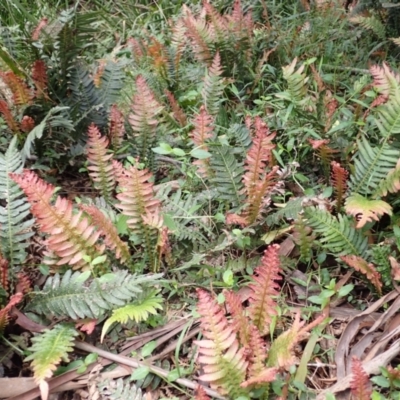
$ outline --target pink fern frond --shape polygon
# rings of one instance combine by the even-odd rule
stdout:
[[[252,278],[253,283],[248,286],[251,290],[249,312],[249,316],[253,323],[259,330],[262,335],[268,334],[271,321],[273,316],[277,315],[276,305],[275,297],[279,296],[279,291],[280,287],[277,281],[282,280],[281,275],[282,271],[280,267],[279,252],[279,245],[269,245],[262,258],[260,266],[256,269],[255,274]]]
[[[244,381],[246,373],[247,363],[244,356],[244,349],[239,349],[239,344],[235,333],[230,326],[222,308],[216,302],[205,290],[197,289],[198,299],[198,311],[200,315],[200,325],[205,339],[193,342],[199,347],[199,355],[198,360],[203,366],[204,373],[199,378],[202,380],[210,383],[211,387],[218,389],[223,393],[228,393],[231,398],[236,398],[245,393],[240,388],[240,383]]]
[[[198,385],[196,389],[195,400],[211,400],[207,395],[205,390],[204,390],[203,386],[199,385]]]
[[[187,118],[184,112],[171,92],[167,90],[165,90],[165,94],[167,98],[171,108],[174,119],[178,122],[181,127],[183,127],[187,125]]]
[[[342,167],[338,162],[332,161],[331,164],[331,183],[334,189],[336,197],[336,210],[340,211],[342,206],[344,197],[347,190],[348,171]]]
[[[19,131],[18,123],[16,122],[12,113],[8,106],[7,102],[3,100],[0,100],[0,112],[11,131],[15,133]]]
[[[109,140],[104,136],[102,136],[98,128],[94,124],[90,124],[88,131],[88,137],[86,151],[87,157],[89,164],[88,166],[89,174],[94,183],[95,188],[99,190],[102,195],[107,201],[111,200],[115,184],[115,179],[113,166],[111,161],[114,154],[108,152],[108,148]]]
[[[360,360],[355,356],[353,356],[351,365],[352,377],[350,384],[350,387],[353,400],[370,400],[372,395],[372,386],[368,375],[365,371]]]
[[[48,22],[48,18],[45,17],[40,20],[38,25],[37,25],[32,33],[32,35],[31,37],[33,41],[35,41],[39,40],[40,34],[43,29],[47,26]]]
[[[36,88],[35,96],[39,98],[42,97],[48,97],[47,90],[48,84],[48,80],[46,64],[43,60],[36,60],[32,67],[32,71],[31,76]]]
[[[255,325],[250,324],[248,329],[249,331],[250,342],[248,360],[249,360],[248,375],[250,377],[257,377],[264,372],[267,358],[268,356],[267,346],[260,333],[258,329]]]

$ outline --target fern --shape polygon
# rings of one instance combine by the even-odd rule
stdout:
[[[27,361],[32,361],[35,381],[40,385],[47,378],[51,377],[58,364],[63,360],[68,361],[68,353],[73,350],[74,339],[79,333],[70,325],[58,323],[52,330],[47,329],[42,333],[32,338],[33,345],[28,349],[33,353],[24,360]]]
[[[204,373],[200,376],[201,381],[210,382],[211,387],[220,389],[222,393],[227,393],[229,398],[236,399],[243,395],[246,395],[246,391],[239,386],[245,379],[247,363],[244,356],[244,348],[239,349],[236,337],[226,318],[222,309],[211,297],[205,290],[197,289],[199,299],[198,306],[198,311],[201,317],[200,323],[205,339],[193,342],[199,347],[200,356],[198,360],[203,366]]]
[[[116,151],[120,149],[124,137],[125,129],[124,122],[124,118],[122,112],[118,109],[117,105],[113,104],[110,109],[109,122],[109,127],[108,136],[113,150]]]
[[[112,203],[112,197],[116,180],[115,179],[113,167],[111,160],[112,160],[113,154],[107,154],[108,142],[107,138],[101,136],[100,132],[96,126],[93,124],[89,126],[88,134],[87,147],[86,151],[89,164],[88,166],[89,174],[94,183],[94,187],[98,189],[107,202]]]
[[[33,234],[32,227],[34,222],[32,218],[28,218],[30,205],[19,186],[10,178],[10,173],[21,173],[23,166],[22,158],[16,147],[16,136],[11,141],[7,151],[4,155],[0,154],[0,200],[5,200],[5,206],[0,205],[0,253],[9,260],[11,265],[15,265],[24,262],[26,255],[25,249],[29,246],[28,240]]]
[[[295,221],[293,234],[292,236],[295,243],[299,246],[300,256],[300,260],[307,262],[311,261],[313,243],[315,239],[315,236],[311,234],[311,229],[306,223],[303,218],[299,215],[297,220]]]
[[[268,225],[278,225],[282,219],[294,220],[297,219],[298,215],[303,209],[303,204],[307,198],[301,197],[296,197],[298,198],[290,199],[286,204],[280,205],[281,209],[274,213],[267,216],[266,221]]]
[[[346,199],[345,209],[348,214],[356,216],[357,220],[356,228],[362,228],[366,223],[374,221],[379,221],[379,218],[384,214],[392,215],[392,207],[387,203],[381,200],[369,200],[358,194],[354,194]]]
[[[43,119],[28,135],[25,140],[23,149],[21,153],[23,160],[31,157],[31,152],[34,146],[35,140],[42,138],[43,134],[47,128],[49,130],[58,127],[65,129],[68,133],[74,130],[71,120],[64,116],[62,112],[67,111],[68,107],[52,107]]]
[[[341,256],[342,261],[343,261],[357,271],[365,275],[372,284],[374,285],[380,295],[382,292],[382,284],[380,275],[373,264],[368,262],[361,257],[351,255],[347,256]]]
[[[122,400],[120,399],[129,400],[146,400],[147,396],[142,393],[141,389],[136,386],[127,380],[120,379],[112,380],[107,379],[107,380],[100,382],[97,386],[101,396],[101,400]]]
[[[33,93],[24,81],[12,71],[4,72],[0,71],[0,77],[6,84],[10,89],[12,93],[13,99],[13,104],[17,106],[26,106],[31,104],[33,97]]]
[[[354,172],[350,177],[350,181],[349,185],[352,193],[358,193],[362,195],[367,195],[373,193],[379,186],[382,180],[386,178],[388,174],[396,165],[400,155],[399,151],[391,146],[386,141],[378,147],[372,147],[367,139],[362,135],[361,140],[357,140],[358,151],[354,160]]]
[[[32,71],[31,76],[33,81],[36,88],[35,97],[37,98],[41,98],[43,97],[48,98],[47,87],[48,89],[48,83],[47,68],[45,62],[42,60],[36,60],[32,67]]]
[[[0,113],[3,117],[9,128],[13,133],[17,133],[19,131],[19,127],[17,122],[16,122],[8,105],[6,101],[4,100],[0,100]]]
[[[137,143],[138,153],[141,159],[146,159],[149,150],[154,143],[158,124],[158,118],[163,108],[163,107],[157,100],[154,94],[149,87],[144,77],[139,75],[136,80],[136,88],[137,92],[133,98],[131,106],[131,113],[128,118],[130,124]]]
[[[351,369],[352,373],[352,378],[350,383],[350,387],[352,396],[352,399],[357,400],[367,400],[371,399],[372,393],[372,386],[368,375],[365,371],[360,360],[355,356],[353,356],[352,361]]]
[[[53,315],[57,317],[69,317],[75,320],[81,318],[99,318],[109,311],[125,305],[135,299],[142,293],[145,288],[149,287],[157,281],[162,275],[146,275],[138,276],[130,274],[126,271],[120,271],[113,273],[106,274],[99,278],[95,278],[92,282],[85,284],[90,276],[89,271],[83,273],[76,271],[67,270],[62,279],[58,273],[52,277],[48,278],[42,290],[31,294],[31,300],[27,306],[27,310],[31,310],[43,315]]]
[[[340,212],[343,202],[344,197],[347,189],[348,172],[338,163],[332,160],[331,165],[332,174],[331,172],[331,179],[332,185],[334,189],[336,197],[336,211]]]
[[[385,26],[380,19],[373,15],[368,17],[359,15],[351,18],[350,21],[354,23],[362,26],[363,28],[368,30],[372,32],[380,39],[385,39],[386,37],[386,30]]]
[[[207,111],[210,115],[215,116],[218,114],[220,106],[223,101],[223,91],[225,86],[221,77],[222,72],[221,61],[220,55],[218,51],[214,58],[211,66],[208,70],[207,74],[204,81],[204,85],[202,91],[202,97]]]
[[[309,206],[305,211],[305,215],[307,219],[307,223],[314,231],[322,236],[319,240],[324,248],[330,251],[337,256],[346,255],[350,254],[363,256],[366,252],[368,244],[367,238],[362,233],[351,226],[351,222],[345,217],[340,214],[336,218],[328,212],[324,210],[320,210]]]
[[[82,217],[82,210],[74,215],[72,202],[61,197],[57,197],[55,204],[51,205],[51,199],[54,193],[54,187],[37,177],[36,173],[26,170],[21,174],[10,174],[11,178],[21,187],[31,204],[31,212],[36,219],[41,231],[49,235],[46,241],[49,250],[57,255],[60,259],[56,265],[62,265],[69,264],[74,268],[89,267],[88,262],[82,257],[86,254],[93,260],[104,252],[104,248],[95,245],[101,233],[100,231],[95,231],[95,227],[90,225],[87,219]]]
[[[382,197],[387,196],[388,192],[393,193],[397,193],[400,189],[400,161],[398,161],[395,168],[389,171],[387,176],[384,180],[380,181],[379,185],[375,191],[372,195],[372,197]]]
[[[249,316],[254,325],[257,327],[261,335],[266,335],[269,331],[271,321],[273,316],[277,314],[276,310],[277,306],[274,297],[279,295],[279,285],[276,281],[281,280],[281,275],[280,262],[278,253],[279,249],[279,245],[271,245],[265,251],[260,264],[252,278],[254,282],[249,285],[251,292],[249,302]]]
[[[158,291],[153,291],[146,295],[146,297],[138,300],[135,304],[129,304],[121,308],[116,309],[112,311],[112,316],[105,321],[102,329],[101,338],[101,343],[105,335],[111,326],[115,323],[125,323],[129,320],[133,320],[137,323],[147,320],[150,314],[156,314],[158,309],[162,309],[161,303],[165,300],[157,295]]]
[[[244,197],[242,192],[243,186],[241,182],[244,171],[242,164],[238,162],[232,153],[232,148],[228,146],[213,146],[212,150],[212,156],[210,160],[210,168],[213,172],[213,176],[210,181],[218,192],[218,199],[230,202],[235,208],[243,203]]]

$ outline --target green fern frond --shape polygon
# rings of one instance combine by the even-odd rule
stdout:
[[[311,227],[307,226],[304,220],[300,214],[294,225],[294,231],[292,236],[294,241],[299,248],[300,252],[300,259],[306,262],[310,261],[312,254],[312,249],[313,243],[315,239],[315,236],[311,234]]]
[[[386,37],[386,30],[385,26],[382,21],[375,16],[373,15],[366,17],[359,15],[358,15],[351,18],[350,21],[356,24],[361,25],[364,29],[369,30],[375,34],[378,38],[383,39]]]
[[[91,283],[86,283],[91,274],[87,271],[83,273],[67,270],[62,279],[58,273],[52,277],[48,278],[42,290],[31,294],[32,298],[27,307],[27,309],[43,315],[53,315],[57,317],[69,317],[75,320],[81,318],[98,318],[105,314],[106,312],[125,305],[133,300],[147,288],[154,284],[162,275],[134,275],[130,274],[126,271],[120,271],[113,273],[106,274],[99,278],[94,279]]]
[[[146,400],[147,396],[142,393],[141,389],[136,386],[127,379],[125,380],[121,378],[120,379],[114,380],[108,379],[99,383],[97,387],[100,393],[102,400]]]
[[[267,216],[266,221],[268,225],[278,225],[282,219],[293,220],[297,219],[298,215],[303,209],[303,204],[307,199],[304,197],[299,197],[290,200],[285,204],[278,206],[282,207],[277,211]]]
[[[374,192],[379,186],[381,181],[386,179],[389,172],[395,167],[400,156],[400,151],[390,146],[386,140],[378,146],[372,147],[370,143],[364,135],[359,139],[357,141],[358,151],[354,159],[354,172],[350,177],[350,181],[349,186],[352,193],[358,193],[364,195],[368,195]]]
[[[58,364],[63,360],[68,362],[68,353],[73,350],[74,338],[79,334],[74,328],[69,325],[60,323],[50,330],[47,329],[42,333],[32,338],[33,345],[28,349],[33,353],[24,360],[27,361],[32,361],[35,381],[39,383],[51,377]]]
[[[134,304],[129,304],[121,308],[116,309],[112,312],[112,316],[105,321],[103,327],[101,335],[101,342],[112,324],[117,323],[125,323],[129,320],[135,320],[136,323],[147,320],[150,314],[156,314],[158,309],[162,309],[163,298],[157,295],[158,291],[154,291],[150,293],[144,298],[138,301]]]
[[[400,160],[394,169],[390,171],[385,179],[380,182],[376,190],[372,195],[373,198],[380,197],[384,197],[389,193],[387,192],[393,193],[397,193],[400,189]]]
[[[29,244],[28,239],[33,235],[32,228],[34,220],[26,217],[30,214],[30,205],[19,186],[10,178],[9,173],[21,173],[23,168],[23,162],[20,154],[16,147],[17,137],[15,136],[11,141],[9,147],[4,155],[0,153],[0,200],[5,200],[5,205],[0,207],[0,252],[4,257],[8,259],[11,265],[20,264],[26,259],[26,249]]]
[[[212,149],[212,156],[210,159],[210,168],[213,172],[213,176],[210,181],[214,186],[218,192],[218,199],[224,201],[228,201],[235,207],[243,204],[244,197],[242,193],[243,186],[242,179],[244,172],[243,164],[238,162],[232,153],[233,153],[232,148],[228,146],[214,146]]]
[[[336,217],[332,215],[327,211],[318,209],[313,207],[310,207],[305,210],[305,215],[307,219],[307,224],[317,233],[321,235],[319,240],[324,248],[331,252],[336,256],[346,255],[350,254],[364,256],[368,245],[367,238],[361,231],[357,230],[352,226],[352,222],[347,218],[340,214]]]
[[[204,84],[202,92],[202,97],[207,111],[210,115],[215,116],[218,114],[221,104],[224,100],[223,97],[223,93],[225,85],[222,77],[221,76],[223,71],[221,64],[221,59],[218,51],[213,60],[211,67],[208,69],[207,74],[204,80]]]

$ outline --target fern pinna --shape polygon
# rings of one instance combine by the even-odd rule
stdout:
[[[198,378],[204,381],[210,382],[211,386],[233,399],[241,395],[248,396],[255,388],[264,390],[262,398],[268,398],[269,383],[275,380],[279,372],[285,372],[293,362],[294,358],[293,351],[294,347],[299,341],[304,339],[306,333],[325,319],[324,314],[306,327],[300,320],[300,314],[296,316],[293,326],[275,339],[268,352],[266,336],[270,331],[272,319],[277,313],[277,305],[274,298],[279,295],[279,286],[277,282],[280,278],[281,272],[278,245],[270,245],[265,253],[249,287],[249,305],[247,309],[243,307],[237,295],[231,292],[225,291],[226,305],[231,318],[230,324],[223,308],[206,292],[202,288],[198,290],[200,322],[204,339],[195,342],[199,347],[199,363],[202,364],[204,373]]]

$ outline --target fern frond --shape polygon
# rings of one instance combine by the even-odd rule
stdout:
[[[356,228],[361,229],[366,223],[374,221],[379,221],[379,218],[384,214],[392,215],[392,207],[387,203],[381,200],[370,200],[358,194],[353,194],[346,199],[345,208],[346,213],[355,216],[357,220]]]
[[[356,24],[360,25],[365,29],[370,31],[374,33],[378,38],[383,39],[386,37],[386,30],[385,26],[376,16],[372,15],[367,17],[359,15],[350,18],[350,21]]]
[[[19,292],[11,296],[7,304],[4,308],[0,309],[0,334],[3,334],[4,330],[8,323],[9,317],[9,313],[14,306],[15,306],[23,300],[23,293]]]
[[[121,378],[116,380],[108,379],[99,383],[97,386],[101,395],[101,400],[147,400],[147,395],[143,394],[141,389],[136,386],[131,382],[127,379],[125,380]]]
[[[36,98],[47,97],[48,78],[46,69],[46,65],[43,60],[36,60],[32,66],[32,70],[31,77],[33,81],[36,88],[35,94]]]
[[[101,335],[101,342],[111,326],[115,323],[120,323],[124,324],[129,320],[133,320],[137,323],[147,320],[150,314],[156,314],[158,309],[162,309],[162,305],[160,303],[164,302],[163,297],[157,296],[157,291],[154,291],[149,294],[143,299],[139,300],[136,304],[129,304],[121,308],[116,309],[112,311],[112,316],[105,321],[103,327]]]
[[[24,360],[27,361],[32,361],[35,381],[39,384],[47,378],[51,377],[58,364],[63,360],[68,361],[68,353],[72,351],[75,338],[79,333],[70,325],[58,323],[52,330],[47,329],[40,334],[32,338],[33,345],[28,349],[33,353]]]
[[[212,41],[212,33],[205,19],[205,16],[200,16],[197,20],[192,13],[185,4],[183,7],[184,16],[183,21],[186,27],[186,32],[192,45],[192,49],[196,58],[201,62],[209,63],[212,58],[210,50],[209,45]]]
[[[184,112],[171,92],[167,90],[165,90],[165,94],[168,100],[169,104],[171,108],[174,119],[178,122],[181,127],[185,127],[187,124],[187,118]]]
[[[269,326],[273,316],[277,315],[277,305],[274,298],[278,296],[280,285],[276,282],[282,279],[280,275],[282,271],[280,267],[279,253],[279,245],[270,245],[265,251],[260,264],[252,278],[253,282],[249,286],[251,292],[249,302],[249,315],[251,320],[262,335],[266,335],[269,331]]]
[[[85,284],[90,276],[89,270],[83,273],[77,271],[73,272],[70,268],[61,278],[58,273],[53,276],[48,278],[42,290],[31,294],[31,299],[27,307],[28,310],[34,311],[42,315],[50,315],[58,317],[64,317],[68,316],[74,320],[86,318],[101,318],[106,312],[125,305],[135,299],[142,293],[145,288],[149,288],[157,282],[161,275],[134,275],[130,274],[126,271],[118,271],[114,273],[105,274],[99,278],[95,278],[92,282]]]
[[[223,101],[223,93],[225,85],[221,76],[223,72],[221,64],[221,60],[219,52],[217,52],[214,57],[212,64],[208,70],[206,76],[204,80],[204,85],[202,91],[202,97],[207,111],[210,115],[215,116],[218,114],[220,106]]]
[[[106,215],[95,206],[80,205],[80,208],[86,213],[90,216],[93,223],[104,235],[104,242],[107,247],[111,250],[115,250],[115,256],[117,259],[121,259],[121,262],[126,262],[130,257],[129,249],[127,244],[121,240],[118,234],[117,229],[110,219],[105,216]]]
[[[358,151],[354,159],[354,172],[350,177],[350,183],[349,185],[352,193],[358,193],[362,195],[367,195],[373,193],[379,186],[382,180],[386,178],[388,174],[396,165],[400,155],[399,150],[389,145],[386,141],[378,146],[372,147],[368,140],[364,136],[357,140]]]
[[[116,151],[120,148],[124,137],[125,131],[124,118],[122,112],[118,108],[117,104],[113,104],[110,110],[109,121],[109,125],[108,136],[113,150]]]
[[[352,377],[350,384],[351,393],[352,395],[352,399],[357,400],[370,400],[372,395],[372,386],[368,375],[365,371],[360,360],[355,356],[353,356],[352,361],[351,367]]]
[[[248,373],[248,377],[258,377],[265,369],[266,362],[268,355],[268,351],[267,346],[259,331],[257,327],[251,324],[248,326],[250,346],[247,347],[250,354],[248,358],[249,362]],[[249,382],[245,385],[242,384],[242,388],[248,386]]]
[[[303,197],[296,197],[298,198],[290,199],[285,205],[278,204],[279,207],[283,207],[278,211],[267,216],[266,221],[268,225],[278,225],[282,219],[294,220],[297,219],[298,215],[303,209],[303,202],[307,199]]]
[[[158,123],[158,118],[163,108],[157,100],[154,94],[150,89],[144,77],[139,75],[136,80],[136,86],[137,94],[134,95],[131,107],[131,113],[128,118],[130,124],[134,135],[138,144],[139,156],[144,159],[147,155],[147,153],[154,142]]]
[[[373,78],[373,83],[375,88],[386,98],[396,96],[399,83],[400,85],[400,76],[392,71],[390,69],[386,63],[383,63],[382,66],[374,65],[370,66],[370,72]]]
[[[232,323],[231,324],[233,330],[237,333],[239,338],[240,344],[246,348],[253,348],[253,343],[250,342],[250,326],[246,317],[244,311],[240,297],[235,293],[231,291],[224,290],[223,295],[224,293],[227,308],[231,316]]]
[[[307,226],[304,220],[300,214],[295,222],[292,236],[294,241],[299,248],[300,252],[300,259],[306,262],[310,261],[312,254],[312,250],[313,244],[315,237],[311,232],[311,227]]]
[[[204,106],[201,106],[199,113],[193,120],[194,129],[191,133],[191,138],[196,148],[206,151],[208,150],[207,140],[214,137],[213,126],[214,120],[212,116],[207,112]],[[193,165],[197,165],[199,174],[205,177],[212,178],[212,171],[209,164],[210,160],[207,158],[204,159],[199,159],[193,162]]]
[[[122,177],[119,177],[119,186],[122,192],[117,195],[117,199],[121,202],[115,206],[122,210],[123,214],[129,217],[127,224],[132,231],[140,233],[142,218],[143,215],[156,212],[160,206],[160,201],[154,197],[154,184],[150,182],[151,178],[153,177],[152,173],[145,169],[144,170],[140,170],[134,166],[131,166]]]
[[[366,252],[368,244],[367,238],[362,232],[355,229],[347,218],[340,214],[336,218],[327,211],[318,209],[313,207],[310,207],[305,209],[305,215],[307,219],[307,223],[314,231],[322,236],[319,240],[324,248],[330,251],[337,256],[352,254],[364,256]]]
[[[390,170],[387,176],[384,180],[380,181],[379,185],[376,190],[371,197],[384,197],[389,193],[387,192],[393,193],[397,193],[400,189],[400,159],[396,165],[395,169]]]
[[[203,290],[199,289],[197,291],[199,300],[197,308],[201,317],[200,322],[204,339],[194,342],[199,348],[199,353],[198,362],[202,364],[204,373],[199,379],[210,383],[211,387],[222,390],[220,391],[228,394],[230,398],[235,399],[246,393],[239,385],[245,380],[247,363],[244,357],[244,348],[240,349],[236,336],[229,324],[222,309],[210,295]]]
[[[35,127],[35,122],[33,118],[29,116],[25,115],[22,119],[20,125],[21,132],[28,133]]]
[[[94,183],[94,187],[99,190],[102,196],[110,203],[112,202],[113,193],[116,180],[115,179],[112,161],[113,154],[108,152],[108,148],[109,140],[104,136],[102,136],[98,128],[93,124],[91,124],[88,130],[88,137],[86,151],[87,157],[89,164],[88,166],[89,174]]]
[[[237,158],[234,156],[232,147],[228,146],[214,146],[212,149],[212,156],[210,159],[210,168],[213,174],[210,181],[214,186],[218,192],[218,199],[224,201],[228,201],[235,207],[242,205],[244,200],[242,178],[244,173],[243,164],[238,162]]]
[[[368,262],[361,257],[353,255],[343,256],[340,257],[344,262],[357,271],[365,275],[372,284],[376,287],[377,291],[381,294],[382,290],[382,284],[380,275],[373,264]]]
[[[54,193],[54,187],[42,180],[33,172],[25,169],[22,174],[10,174],[11,178],[19,185],[26,195],[31,205],[31,212],[36,219],[41,231],[49,235],[46,241],[49,250],[61,258],[56,265],[63,265],[67,264],[71,265],[75,268],[88,267],[87,263],[82,257],[87,254],[92,260],[99,256],[103,253],[104,249],[95,245],[100,235],[101,231],[95,231],[95,227],[89,224],[88,220],[82,217],[82,210],[74,215],[72,202],[58,196],[54,205],[51,204],[51,199]]]
[[[195,398],[193,399],[198,400],[211,400],[207,395],[203,387],[204,386],[198,385],[196,389]]]
[[[0,113],[3,117],[8,126],[13,133],[17,133],[19,130],[18,124],[15,120],[10,109],[9,109],[8,105],[6,101],[0,99]]]
[[[338,162],[332,161],[331,164],[331,182],[335,192],[336,198],[336,211],[340,212],[345,194],[347,189],[348,171],[342,167]]]
[[[28,239],[33,235],[32,228],[35,220],[28,218],[30,205],[23,192],[11,178],[9,174],[16,173],[21,173],[23,168],[23,163],[20,153],[16,147],[17,139],[15,136],[11,141],[9,147],[4,155],[0,153],[0,199],[5,201],[4,206],[0,205],[0,253],[9,260],[11,265],[21,264],[26,259],[26,253],[25,249],[28,247],[29,243]]]
[[[33,98],[33,94],[24,81],[12,71],[4,72],[0,72],[0,76],[6,84],[10,89],[13,95],[13,104],[17,106],[26,106],[31,104]]]
[[[41,33],[44,28],[48,25],[48,18],[45,17],[41,19],[38,24],[35,28],[32,33],[31,38],[34,41],[38,41]]]

